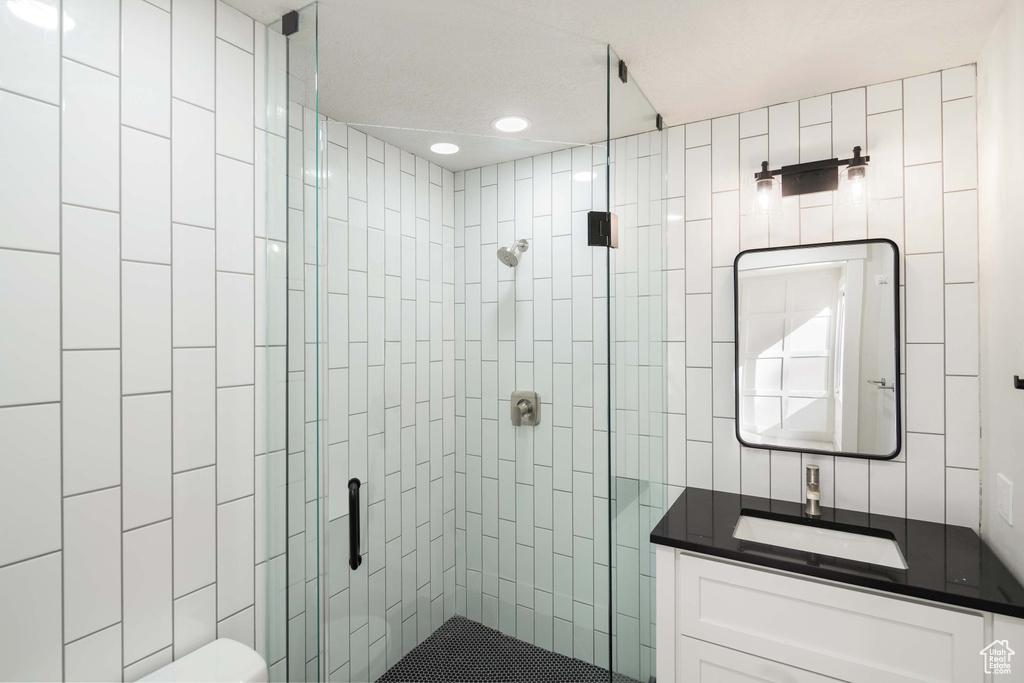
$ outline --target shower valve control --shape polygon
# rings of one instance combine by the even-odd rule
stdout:
[[[528,391],[513,391],[511,398],[511,420],[514,426],[537,426],[540,422],[540,399],[536,392]]]

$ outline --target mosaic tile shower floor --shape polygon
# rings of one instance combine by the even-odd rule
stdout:
[[[378,683],[607,683],[609,679],[608,670],[546,650],[513,638],[460,616],[450,619],[382,676]],[[637,683],[631,679],[617,674],[613,678],[613,683]]]

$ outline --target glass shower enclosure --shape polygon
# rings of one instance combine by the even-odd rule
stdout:
[[[615,51],[566,34],[558,43],[566,60],[591,77],[578,87],[580,100],[595,106],[580,114],[579,133],[561,141],[423,128],[408,114],[372,122],[334,121],[345,112],[320,112],[324,84],[318,70],[316,3],[300,11],[299,31],[286,37],[270,26],[265,54],[267,112],[264,234],[265,346],[257,361],[262,367],[266,443],[257,468],[264,528],[257,531],[257,581],[263,592],[257,640],[276,680],[375,681],[451,619],[469,620],[529,644],[641,682],[654,675],[653,554],[646,537],[665,507],[665,290],[663,257],[667,220],[663,183],[666,136],[657,129],[656,115],[631,77],[621,81]],[[618,216],[618,248],[591,247],[587,240],[588,213],[610,209]],[[511,425],[512,391],[537,391],[542,419],[536,428]],[[498,261],[497,251],[522,239],[529,245],[514,268]],[[446,157],[429,150],[435,141],[457,144],[461,153]],[[519,654],[509,653],[500,667],[526,667]]]
[[[322,494],[318,357],[318,300],[326,270],[316,248],[320,230],[323,174],[320,154],[317,75],[318,5],[314,3],[296,12],[298,30],[286,36],[282,20],[270,25],[256,45],[256,96],[266,103],[262,111],[257,107],[256,167],[256,193],[264,198],[256,213],[257,293],[256,413],[257,419],[255,567],[256,593],[256,647],[269,666],[271,681],[321,681],[321,654],[323,650],[321,588],[320,529]]]

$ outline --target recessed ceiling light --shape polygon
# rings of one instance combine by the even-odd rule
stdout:
[[[443,155],[453,154],[459,151],[459,147],[456,144],[444,142],[439,142],[430,146],[431,151],[438,154],[445,154]]]
[[[588,182],[596,178],[596,173],[592,172],[582,171],[574,174],[572,179],[578,182]]]
[[[531,123],[527,118],[519,116],[503,116],[492,121],[492,127],[500,132],[511,133],[520,132],[530,127]]]

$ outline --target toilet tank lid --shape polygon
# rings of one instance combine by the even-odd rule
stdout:
[[[265,683],[268,679],[268,671],[264,660],[259,654],[242,643],[226,638],[220,638],[184,656],[141,679],[143,681],[153,683],[176,683],[190,681],[205,681],[211,683]]]

